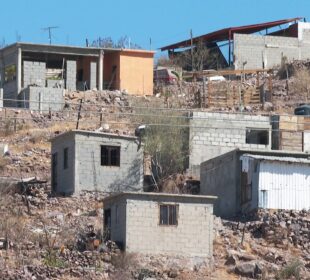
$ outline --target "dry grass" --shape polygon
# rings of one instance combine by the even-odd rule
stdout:
[[[6,167],[8,163],[8,159],[2,156],[0,156],[0,170],[2,170]]]

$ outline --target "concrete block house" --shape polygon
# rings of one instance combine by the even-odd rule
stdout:
[[[214,207],[214,211],[215,215],[227,218],[232,217],[241,213],[248,213],[253,210],[261,208],[266,209],[276,209],[295,210],[310,209],[310,165],[309,154],[297,152],[273,151],[262,151],[240,150],[237,149],[206,161],[201,164],[201,180],[200,191],[202,195],[213,195],[218,197]]]
[[[192,45],[197,46],[199,42],[203,42],[210,52],[214,59],[205,62],[204,69],[223,69],[229,67],[239,70],[256,69],[269,69],[281,65],[284,61],[301,60],[305,60],[310,58],[310,24],[305,18],[299,17],[240,26],[231,26],[179,42],[162,47],[160,51],[168,51],[169,57],[174,57],[183,52],[187,52]],[[186,65],[187,69],[191,69],[191,65]]]
[[[140,145],[136,137],[80,130],[73,130],[57,136],[51,140],[51,177],[52,191],[57,194],[66,195],[76,194],[83,190],[90,191],[115,192],[126,191],[140,191],[143,187],[143,149]]]
[[[144,192],[136,193],[130,193],[126,192],[113,195],[108,197],[103,200],[104,208],[104,230],[108,233],[108,237],[122,247],[126,252],[148,254],[162,254],[175,255],[189,257],[196,257],[211,258],[213,253],[213,204],[216,198],[211,196],[189,195],[179,195],[163,193],[148,193]]]
[[[52,110],[58,110],[62,109],[64,101],[64,90],[74,91],[79,90],[95,89],[126,90],[129,94],[140,95],[153,95],[153,60],[154,52],[145,50],[116,49],[54,45],[35,44],[19,42],[0,49],[0,98],[2,94],[4,100],[3,107],[19,107],[42,111],[47,110],[51,107]]]

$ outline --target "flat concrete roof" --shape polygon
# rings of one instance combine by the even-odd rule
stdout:
[[[52,142],[56,139],[61,138],[68,135],[73,134],[71,135],[80,134],[95,136],[99,136],[103,138],[117,138],[129,140],[133,141],[138,139],[137,137],[129,135],[124,135],[109,133],[94,131],[82,130],[78,130],[74,129],[76,130],[72,130],[65,132],[64,132],[52,138],[51,141]]]
[[[199,200],[208,200],[212,201],[212,204],[217,198],[217,196],[194,195],[188,194],[178,194],[164,193],[144,192],[119,192],[121,193],[116,193],[109,196],[103,199],[103,202],[106,201],[112,200],[119,197],[134,198],[163,198],[180,199],[184,198],[194,200],[192,201]]]
[[[59,45],[39,44],[23,42],[17,42],[0,49],[0,52],[5,51],[10,49],[21,48],[25,52],[31,52],[50,53],[59,54],[76,55],[80,55],[99,56],[101,49],[104,53],[115,52],[122,52],[141,53],[145,53],[154,54],[154,51],[138,49],[133,49],[111,48],[89,47],[74,46],[64,45]]]

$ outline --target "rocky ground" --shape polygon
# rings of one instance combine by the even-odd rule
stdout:
[[[187,259],[183,257],[151,256],[132,254],[123,254],[113,242],[104,241],[105,234],[102,230],[102,199],[104,195],[100,193],[84,193],[76,197],[50,197],[47,187],[42,185],[22,193],[16,189],[9,188],[6,192],[1,194],[0,221],[0,279],[126,279],[150,280],[161,279],[210,279],[214,280],[227,279],[310,279],[310,211],[281,211],[271,212],[263,211],[254,216],[244,217],[238,221],[229,221],[215,218],[215,225],[214,256],[211,262],[199,258]]]

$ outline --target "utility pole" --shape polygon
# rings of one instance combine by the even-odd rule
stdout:
[[[42,28],[43,31],[48,31],[49,37],[49,43],[51,46],[52,42],[52,34],[51,30],[53,29],[60,28],[57,26],[50,26],[48,27]]]
[[[194,71],[194,66],[193,51],[193,36],[192,29],[190,29],[190,33],[191,43],[191,61],[192,71]]]

